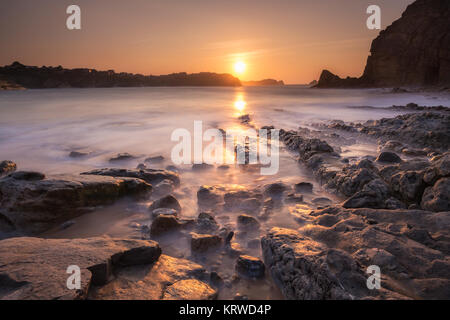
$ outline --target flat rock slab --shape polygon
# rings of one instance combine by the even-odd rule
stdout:
[[[156,261],[161,253],[158,243],[153,241],[139,240],[121,240],[104,237],[83,239],[46,239],[25,237],[7,239],[0,241],[0,299],[41,300],[66,299],[82,299],[86,297],[93,280],[93,274],[89,269],[95,270],[94,275],[102,277],[101,271],[102,267],[107,269],[116,266],[150,264]],[[67,288],[67,279],[72,275],[67,273],[67,268],[72,265],[79,266],[81,273],[81,290],[71,290]]]
[[[87,175],[55,175],[47,177],[39,173],[18,171],[0,179],[0,234],[15,231],[21,234],[31,235],[39,233],[89,211],[93,206],[109,204],[122,197],[126,196],[149,193],[153,189],[150,184],[141,179],[124,177],[116,178],[107,176]]]
[[[217,295],[216,291],[206,283],[202,281],[207,278],[206,272],[202,266],[188,260],[176,258],[165,255],[161,255],[158,261],[152,265],[140,266],[134,266],[120,269],[116,274],[116,278],[103,287],[94,287],[89,296],[90,299],[112,300],[129,300],[190,299],[203,300],[214,299]]]

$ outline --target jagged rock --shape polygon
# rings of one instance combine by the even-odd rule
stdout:
[[[303,195],[294,193],[291,193],[286,196],[285,201],[287,203],[302,203],[303,201]]]
[[[177,212],[181,212],[181,207],[178,201],[175,197],[171,195],[167,195],[152,202],[152,203],[149,208],[149,209],[152,213],[155,209],[161,208],[175,209]]]
[[[265,275],[265,266],[263,262],[258,258],[246,255],[240,255],[236,262],[236,270],[240,276],[243,276],[249,278],[263,278]]]
[[[442,178],[436,182],[434,186],[426,188],[423,195],[421,203],[421,207],[425,210],[438,211],[450,211],[450,178]]]
[[[205,283],[196,279],[179,280],[173,284],[168,286],[165,291],[162,299],[165,300],[212,300],[217,298],[217,291]]]
[[[380,153],[376,159],[377,162],[388,163],[398,163],[402,162],[401,158],[396,154],[392,152],[385,151],[385,152]]]
[[[156,262],[151,265],[135,266],[119,268],[115,273],[115,278],[102,287],[93,287],[89,295],[89,299],[122,300],[147,300],[172,299],[184,299],[186,295],[194,299],[206,299],[210,296],[206,294],[205,287],[196,282],[190,281],[186,282],[183,280],[195,280],[200,281],[207,278],[207,274],[202,266],[188,260],[171,257],[163,254]],[[172,285],[177,283],[177,285],[166,292]]]
[[[134,178],[118,178],[90,175],[54,175],[46,177],[43,174],[19,171],[0,179],[0,229],[7,224],[19,233],[32,234],[39,233],[89,211],[95,206],[109,204],[122,197],[133,195],[145,195],[151,192],[152,186],[142,180]]]
[[[197,171],[208,170],[213,168],[215,166],[206,163],[202,163],[200,164],[193,164],[192,166],[192,170]]]
[[[237,219],[237,223],[240,228],[247,229],[255,229],[259,228],[259,224],[260,225],[257,219],[251,216],[244,214],[240,214]]]
[[[1,177],[17,170],[17,166],[14,162],[7,160],[0,162],[0,177]]]
[[[294,187],[296,192],[301,193],[312,193],[313,189],[313,185],[311,183],[305,182],[296,183]]]
[[[388,186],[380,179],[375,179],[366,184],[363,189],[345,201],[342,206],[345,208],[386,208],[386,201],[390,195]]]
[[[421,174],[414,171],[407,171],[395,174],[390,180],[391,185],[393,190],[401,195],[402,199],[407,203],[419,203],[423,192],[426,186],[424,182]]]
[[[81,299],[86,298],[91,282],[97,284],[104,284],[112,275],[113,270],[125,266],[151,264],[157,261],[161,253],[158,243],[153,241],[112,239],[107,237],[82,239],[47,239],[20,237],[0,241],[0,282],[2,289],[0,293],[0,299],[28,300]],[[81,290],[69,290],[66,285],[69,274],[65,272],[71,264],[79,267],[81,271]]]
[[[175,230],[181,226],[181,224],[178,220],[175,215],[169,215],[161,214],[156,217],[153,221],[150,228],[150,235],[153,236],[158,236],[163,234],[167,232]]]
[[[411,86],[445,86],[450,84],[450,37],[448,33],[450,17],[450,3],[446,0],[418,0],[409,5],[401,17],[384,30],[380,32],[377,38],[373,40],[364,73],[360,78],[351,78],[341,79],[325,69],[322,73],[317,86],[322,88],[337,87],[388,87]]]
[[[216,235],[204,234],[199,234],[192,232],[191,235],[191,250],[194,252],[203,252],[207,251],[212,248],[220,246],[222,242],[222,238]]]
[[[150,169],[142,170],[124,169],[107,168],[103,169],[99,169],[86,172],[81,174],[94,175],[106,176],[119,177],[129,177],[138,178],[152,184],[156,184],[166,179],[171,180],[177,187],[180,183],[180,179],[178,174],[174,172],[165,170],[158,170]]]
[[[323,197],[317,197],[312,200],[313,203],[317,205],[328,205],[332,204],[332,202],[329,198]]]

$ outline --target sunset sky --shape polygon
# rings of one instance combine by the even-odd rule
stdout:
[[[382,12],[382,29],[399,18],[404,10],[413,0],[154,0],[57,0],[1,0],[0,5],[0,65],[9,64],[16,60],[28,65],[61,65],[68,68],[83,67],[147,74],[164,74],[183,71],[190,73],[204,71],[235,74],[233,66],[238,60],[246,63],[246,69],[238,78],[245,80],[257,80],[267,78],[281,79],[288,83],[306,83],[318,78],[322,69],[326,68],[342,76],[358,76],[362,73],[372,40],[380,31],[366,29],[366,9],[371,4],[380,5]],[[66,29],[66,7],[71,4],[80,5],[82,18],[82,29],[71,31]]]

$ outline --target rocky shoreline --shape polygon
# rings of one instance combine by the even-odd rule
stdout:
[[[303,181],[293,184],[278,182],[247,189],[228,185],[202,185],[197,192],[198,215],[194,218],[185,217],[176,190],[183,188],[182,176],[175,167],[157,170],[148,168],[142,163],[138,169],[105,168],[93,170],[76,175],[46,175],[38,172],[18,171],[13,161],[0,162],[0,231],[4,239],[0,241],[0,299],[217,299],[223,292],[242,285],[275,284],[285,299],[450,299],[450,152],[450,110],[445,107],[422,107],[411,104],[399,108],[408,112],[400,116],[361,123],[333,121],[295,130],[280,130],[280,139],[300,165],[309,169],[325,189],[335,194],[341,202],[318,196],[311,183]],[[137,225],[142,240],[101,237],[79,239],[42,239],[39,234],[54,227],[70,228],[70,220],[123,198],[154,200],[148,207],[148,224]],[[378,156],[342,157],[347,144],[362,137],[378,142]],[[82,290],[76,291],[66,289],[67,265],[79,265],[82,271]],[[296,224],[289,227],[268,227],[266,222],[287,206]],[[190,255],[174,255],[165,249],[170,235],[187,242]],[[371,290],[367,287],[367,267],[378,265],[381,271],[381,289]],[[231,276],[222,273],[219,265],[228,263],[234,268]],[[149,158],[149,162],[160,163],[162,158]],[[234,299],[246,299],[243,295],[236,293]],[[191,170],[212,169],[198,166]],[[246,125],[252,125],[251,118],[247,117]]]

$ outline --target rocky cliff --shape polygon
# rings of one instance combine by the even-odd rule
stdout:
[[[112,70],[104,71],[100,71],[93,69],[80,68],[74,69],[65,69],[60,66],[56,67],[46,67],[26,66],[18,62],[12,64],[7,66],[0,67],[0,78],[17,87],[32,88],[56,88],[73,87],[78,88],[101,87],[136,87],[159,86],[240,86],[241,83],[239,79],[229,74],[206,73],[206,72],[191,74],[183,73],[185,72],[157,76],[126,73],[116,73]]]
[[[381,32],[377,38],[373,40],[363,75],[359,78],[352,78],[342,79],[326,70],[323,71],[317,87],[384,87],[407,86],[450,86],[450,0],[418,0],[407,7],[401,18]]]

